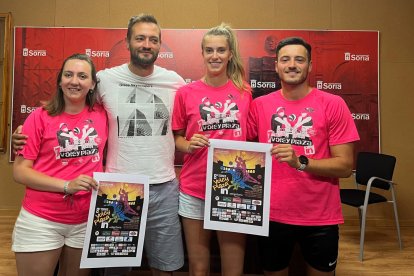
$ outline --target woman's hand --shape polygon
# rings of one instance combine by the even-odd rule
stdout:
[[[69,194],[75,194],[76,192],[83,191],[88,191],[93,190],[91,189],[97,190],[98,186],[98,184],[95,179],[89,176],[85,175],[79,175],[78,177],[70,181],[69,182],[66,189],[66,193]]]
[[[190,138],[189,143],[187,148],[187,152],[190,153],[194,152],[196,150],[201,148],[210,146],[209,139],[205,136],[201,134],[195,134]]]

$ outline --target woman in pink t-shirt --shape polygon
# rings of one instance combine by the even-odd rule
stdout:
[[[101,105],[95,104],[97,79],[96,70],[90,58],[82,54],[74,54],[65,60],[58,75],[56,95],[47,103],[30,114],[23,126],[23,132],[28,138],[23,150],[18,151],[13,168],[15,181],[26,186],[21,212],[17,218],[13,234],[12,249],[15,253],[18,275],[52,275],[58,262],[62,275],[88,275],[90,271],[79,267],[90,201],[91,190],[97,188],[97,183],[92,177],[93,172],[103,171],[102,159],[108,133],[106,113]]]
[[[210,138],[245,141],[248,110],[252,99],[251,90],[245,79],[245,73],[239,53],[237,39],[233,30],[227,24],[222,24],[209,30],[202,39],[202,54],[207,73],[199,80],[180,88],[177,92],[175,99],[172,127],[175,135],[176,148],[180,151],[187,153],[184,158],[184,163],[180,175],[180,194],[179,213],[182,217],[184,231],[189,260],[190,275],[205,275],[209,273],[210,261],[210,243],[211,231],[203,228],[205,190],[206,182],[206,174],[207,154]],[[222,271],[223,275],[241,275],[243,271],[245,240],[245,234],[223,231],[217,231],[217,235],[220,249]]]

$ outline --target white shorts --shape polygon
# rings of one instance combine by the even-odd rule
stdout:
[[[179,197],[179,214],[183,217],[198,220],[204,220],[204,211],[205,201],[199,198],[180,192]]]
[[[83,244],[86,231],[86,222],[81,224],[65,224],[53,222],[39,217],[30,213],[23,208],[22,208],[16,221],[12,237],[12,251],[17,252],[32,252],[52,250],[63,247],[65,245],[75,248],[83,248]]]

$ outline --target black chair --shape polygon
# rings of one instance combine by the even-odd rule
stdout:
[[[360,223],[360,251],[359,258],[362,263],[363,259],[363,255],[367,208],[368,205],[377,203],[386,202],[393,204],[395,219],[400,250],[402,249],[402,244],[397,210],[397,206],[394,188],[395,184],[392,179],[396,160],[394,156],[384,154],[369,152],[359,152],[357,156],[355,175],[356,189],[341,189],[340,191],[341,203],[358,208]],[[373,188],[385,190],[389,191],[391,194],[391,200],[379,193],[372,192]],[[365,185],[366,189],[361,189],[360,185]]]

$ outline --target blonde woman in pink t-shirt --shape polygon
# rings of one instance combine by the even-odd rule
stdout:
[[[103,171],[102,159],[108,133],[106,112],[101,105],[96,104],[96,85],[98,81],[95,68],[90,58],[82,54],[75,54],[65,59],[57,78],[57,91],[54,97],[42,107],[37,108],[26,120],[23,126],[23,133],[28,137],[24,148],[18,152],[13,166],[14,178],[18,183],[25,185],[26,189],[21,211],[16,221],[13,233],[12,249],[15,253],[18,275],[52,275],[59,260],[59,275],[89,275],[89,269],[80,269],[79,267],[90,201],[91,190],[97,188],[97,182],[91,177],[94,171]]]
[[[245,79],[245,73],[240,57],[237,40],[234,32],[227,24],[222,24],[209,30],[203,37],[201,46],[206,72],[201,79],[178,89],[175,99],[172,127],[175,135],[176,148],[180,151],[187,153],[184,158],[184,163],[180,175],[180,196],[179,213],[182,219],[189,260],[189,269],[190,275],[208,275],[210,264],[210,245],[211,231],[203,228],[207,151],[209,144],[209,138],[245,141],[248,110],[252,99],[251,90]],[[220,248],[222,275],[242,275],[245,246],[245,234],[222,231],[217,231],[217,236]]]

